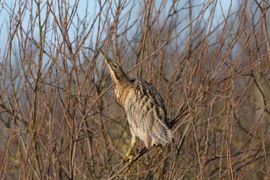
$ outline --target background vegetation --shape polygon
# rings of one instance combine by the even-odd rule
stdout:
[[[72,1],[50,0],[45,1],[33,0],[2,1],[0,3],[1,26],[0,31],[5,40],[1,42],[0,81],[0,179],[125,179],[270,179],[270,173],[270,60],[269,11],[270,3],[266,0],[227,1],[226,9],[220,0],[188,1],[172,0],[159,1],[145,0],[105,0],[89,1],[84,4],[79,0]],[[143,78],[154,85],[164,99],[173,125],[174,143],[165,147],[158,147],[145,151],[143,143],[138,141],[134,153],[137,158],[127,164],[122,161],[130,139],[130,134],[124,111],[115,101],[110,77],[102,59],[97,52],[97,48],[101,47],[115,60],[120,62],[129,76]]]

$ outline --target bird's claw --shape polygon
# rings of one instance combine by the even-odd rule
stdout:
[[[132,161],[133,160],[133,156],[129,154],[127,154],[126,156],[125,154],[124,160],[123,158],[122,163],[127,163],[128,161],[128,163]]]

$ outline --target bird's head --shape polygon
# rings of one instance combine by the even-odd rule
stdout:
[[[98,49],[100,54],[102,55],[109,70],[110,75],[112,79],[116,85],[124,85],[130,82],[129,81],[129,80],[127,76],[119,64],[110,59],[101,49]]]

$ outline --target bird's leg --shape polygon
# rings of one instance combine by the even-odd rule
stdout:
[[[136,137],[132,129],[131,130],[131,140],[128,151],[127,152],[125,156],[125,157],[124,161],[131,161],[133,157],[131,154],[132,150],[136,143]]]

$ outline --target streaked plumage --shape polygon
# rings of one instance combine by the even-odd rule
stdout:
[[[131,142],[132,146],[135,144],[135,136],[142,140],[147,148],[160,144],[164,146],[172,141],[172,133],[168,126],[167,121],[168,123],[166,108],[163,100],[159,94],[152,85],[141,79],[131,80],[127,76],[122,69],[120,65],[113,61],[100,50],[99,51],[104,57],[106,63],[109,69],[110,75],[115,84],[115,92],[116,98],[118,102],[125,110],[130,128],[132,136]]]
[[[172,141],[172,135],[170,130],[167,125],[167,114],[165,106],[163,101],[161,97],[158,93],[154,88],[154,87],[145,81],[140,79],[135,79],[137,80],[133,81],[128,93],[122,106],[124,107],[130,127],[131,131],[144,142],[145,146],[148,148],[155,144],[160,144],[165,145]]]

